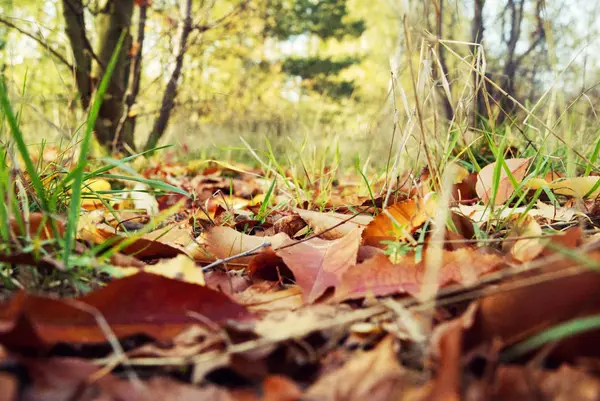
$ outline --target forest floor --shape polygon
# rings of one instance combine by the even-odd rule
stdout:
[[[600,324],[600,256],[598,231],[600,180],[592,167],[578,177],[568,177],[531,158],[506,157],[502,147],[495,149],[495,162],[480,169],[458,161],[446,162],[443,175],[426,169],[417,174],[381,175],[377,179],[327,166],[300,174],[276,163],[256,167],[212,161],[168,161],[170,157],[137,155],[121,160],[88,160],[83,171],[71,152],[48,147],[36,155],[21,154],[30,170],[0,170],[2,190],[12,194],[0,209],[2,244],[2,306],[0,310],[0,398],[10,400],[238,400],[468,400],[597,399],[600,394],[598,328]],[[66,185],[61,171],[81,178],[80,194],[75,184]]]

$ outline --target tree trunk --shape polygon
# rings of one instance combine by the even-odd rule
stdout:
[[[437,42],[435,48],[439,57],[440,70],[437,79],[446,79],[444,76],[448,73],[448,69],[446,61],[446,52],[444,47]],[[444,4],[444,0],[439,0],[439,5],[436,10],[436,26],[437,30],[436,34],[438,39],[443,39],[443,26]],[[448,121],[452,121],[454,117],[454,111],[451,103],[446,93],[441,86],[438,85],[439,90],[442,100],[445,114]]]
[[[510,27],[506,53],[500,86],[503,89],[512,96],[516,97],[514,84],[514,80],[517,69],[517,63],[515,58],[516,52],[516,46],[521,35],[521,28],[523,17],[524,6],[525,0],[520,0],[518,6],[514,0],[508,0],[507,7],[510,13]],[[514,110],[514,104],[508,102],[508,100],[504,95],[499,101],[500,109],[495,123],[500,124],[504,121],[506,114]]]
[[[126,142],[133,141],[136,123],[136,115],[129,115],[139,93],[142,73],[142,61],[145,38],[145,30],[149,1],[145,1],[139,5],[139,13],[136,40],[137,44],[131,67],[131,76],[128,91],[125,100],[125,109],[122,115],[113,140],[113,148],[117,148],[121,137],[125,138]]]
[[[471,39],[473,43],[481,44],[483,39],[484,33],[483,10],[485,0],[474,0],[474,15],[471,28]],[[473,113],[471,120],[473,126],[477,126],[477,120],[482,113],[485,107],[480,87],[485,84],[485,80],[478,73],[474,73],[474,88]],[[481,51],[481,47],[476,47],[474,54]]]
[[[114,137],[123,112],[125,88],[127,87],[130,62],[129,52],[131,45],[131,36],[129,32],[132,19],[134,0],[106,0],[96,19],[96,24],[98,35],[97,51],[99,63],[94,66],[93,75],[99,81],[104,72],[103,67],[107,65],[114,51],[121,34],[125,31],[127,36],[119,55],[116,66],[112,74],[109,86],[103,100],[95,126],[95,132],[99,143],[105,147],[111,147],[115,139],[117,150],[125,150],[125,144],[134,150],[133,135],[123,135],[119,138]]]
[[[91,79],[92,55],[87,49],[86,43],[88,43],[85,30],[84,7],[81,0],[63,0],[63,14],[65,21],[65,32],[70,42],[74,60],[75,78],[76,83],[82,108],[87,109],[90,102],[93,89]]]
[[[187,41],[192,29],[192,19],[191,14],[192,4],[192,0],[186,0],[184,15],[185,15],[181,29],[177,54],[174,67],[164,93],[160,110],[159,115],[155,121],[145,147],[146,150],[154,148],[165,131],[167,127],[172,109],[173,109],[178,87],[178,81],[181,75],[184,57],[187,49]]]

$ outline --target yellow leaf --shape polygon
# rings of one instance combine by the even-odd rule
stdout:
[[[469,176],[469,174],[470,174],[468,170],[462,166],[456,163],[450,163],[454,169],[454,179],[453,183],[455,184],[459,184],[464,181],[465,178]],[[447,166],[446,168],[450,167],[451,166]]]
[[[600,178],[600,176],[588,176],[586,177],[575,177],[558,180],[551,183],[550,186],[554,193],[573,197],[582,198],[594,187]],[[600,186],[589,195],[589,197],[594,198],[600,195]]]
[[[535,190],[545,187],[549,188],[550,187],[550,183],[544,179],[542,178],[532,178],[525,183],[524,186],[530,189]]]
[[[166,277],[204,286],[205,284],[204,276],[201,267],[196,266],[193,260],[184,255],[178,255],[177,257],[161,261],[155,265],[145,267],[141,269],[129,267],[119,269],[126,276],[135,274],[141,271],[159,275]]]
[[[547,242],[547,239],[541,238],[543,234],[542,229],[535,219],[528,215],[519,224],[514,226],[511,232],[507,237],[507,239],[516,239],[516,241],[505,241],[503,247],[508,247],[513,258],[521,262],[527,262],[536,258],[543,250]],[[518,219],[518,216],[512,216],[515,221]]]
[[[81,207],[87,210],[93,210],[104,207],[102,202],[100,199],[106,200],[110,200],[110,195],[102,194],[95,195],[95,193],[103,191],[107,191],[111,190],[111,186],[109,182],[105,180],[101,179],[94,179],[85,182],[82,189],[82,193],[83,197],[81,201]]]

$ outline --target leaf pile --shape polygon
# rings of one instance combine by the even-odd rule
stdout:
[[[301,198],[283,189],[292,185],[284,175],[262,179],[262,173],[243,166],[210,164],[198,167],[164,162],[143,170],[143,176],[180,188],[182,193],[153,193],[86,203],[79,225],[76,251],[85,256],[94,250],[98,269],[103,266],[94,290],[73,297],[18,289],[5,299],[0,310],[0,384],[3,399],[88,400],[180,400],[270,400],[597,399],[600,393],[598,333],[600,308],[599,242],[595,233],[598,210],[595,199],[598,176],[550,179],[531,177],[530,159],[507,159],[503,166],[489,165],[476,174],[463,171],[451,190],[450,204],[442,204],[443,195],[431,192],[432,184],[424,174],[415,187],[399,187],[388,193],[379,183],[372,186],[381,196],[357,197],[360,180],[338,184],[331,189],[331,203],[317,207],[314,198]],[[17,242],[1,256],[4,263],[52,271],[63,268],[51,255],[21,248]],[[54,235],[40,213],[29,216],[29,232],[12,226],[13,237],[34,236],[49,239]],[[575,318],[588,323],[586,330],[568,332]],[[441,210],[449,215],[445,227],[435,226]],[[95,183],[105,191],[117,182]],[[26,280],[15,272],[14,281]]]

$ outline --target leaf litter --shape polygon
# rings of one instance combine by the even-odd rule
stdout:
[[[506,167],[490,164],[477,173],[459,167],[448,205],[441,205],[430,189],[429,174],[422,174],[416,186],[394,188],[390,203],[383,209],[386,188],[376,182],[371,190],[382,195],[370,199],[347,193],[357,188],[348,177],[331,188],[330,202],[317,208],[316,199],[299,198],[287,191],[269,188],[284,177],[261,179],[263,172],[239,165],[159,163],[142,171],[144,178],[163,181],[195,196],[153,192],[147,187],[133,186],[131,196],[110,196],[84,202],[75,251],[82,257],[93,254],[94,282],[89,290],[37,291],[27,283],[32,269],[40,274],[65,274],[51,244],[64,229],[64,223],[36,212],[10,222],[11,241],[0,256],[4,262],[17,267],[10,279],[22,288],[6,295],[0,310],[0,384],[8,399],[91,400],[92,394],[114,400],[162,399],[335,400],[531,399],[542,394],[545,399],[596,399],[599,393],[597,325],[573,335],[531,343],[558,325],[600,314],[600,249],[595,225],[597,176],[533,178],[520,188],[531,159],[505,159]],[[432,238],[436,210],[449,207],[451,217],[441,250]],[[440,289],[433,300],[419,297],[432,259],[439,266],[437,282]],[[114,183],[110,179],[91,181],[89,189],[108,192]],[[534,190],[550,190],[555,199],[533,197]],[[39,247],[25,246],[35,238]]]

